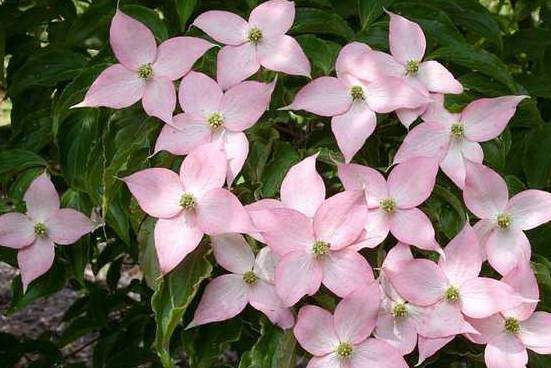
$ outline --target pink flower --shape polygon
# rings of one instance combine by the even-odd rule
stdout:
[[[148,115],[157,117],[167,123],[172,123],[172,115],[176,105],[176,96],[173,81],[179,79],[189,71],[196,60],[214,45],[200,38],[188,37],[177,37],[169,39],[157,47],[154,35],[145,25],[117,10],[111,24],[110,33],[110,43],[115,56],[120,63],[111,66],[102,72],[94,82],[87,92],[83,101],[72,107],[89,107],[102,106],[119,109],[130,106],[142,99],[143,108]]]
[[[224,93],[216,82],[203,73],[191,72],[182,79],[179,91],[179,101],[184,113],[173,116],[173,124],[164,126],[157,140],[155,151],[165,150],[177,155],[186,155],[201,144],[220,140],[223,144],[228,160],[227,182],[229,186],[243,166],[249,151],[249,144],[246,136],[243,131],[253,126],[267,109],[275,83],[267,84],[254,81],[242,82]]]
[[[211,237],[215,260],[224,268],[232,273],[214,278],[207,286],[203,294],[192,321],[187,328],[217,321],[222,321],[233,317],[240,313],[249,302],[256,309],[267,315],[270,320],[285,329],[291,327],[294,323],[294,317],[290,310],[283,305],[275,290],[274,277],[276,258],[268,247],[261,249],[256,258],[244,238],[238,234],[225,234]]]
[[[323,283],[329,290],[342,297],[362,285],[373,280],[373,274],[368,262],[355,250],[348,247],[359,235],[365,223],[366,208],[361,203],[362,193],[358,191],[347,191],[335,195],[324,201],[315,213],[313,220],[302,213],[295,210],[284,208],[276,208],[256,215],[260,217],[263,213],[266,217],[262,222],[262,236],[275,253],[281,257],[276,269],[276,289],[286,306],[293,306],[304,294],[313,295]]]
[[[431,307],[425,310],[418,324],[419,334],[431,338],[446,337],[460,333],[477,333],[464,319],[463,314],[472,318],[484,318],[501,311],[516,307],[526,300],[505,283],[494,279],[479,276],[482,264],[482,260],[476,235],[472,228],[467,224],[464,228],[448,245],[444,250],[445,256],[441,258],[438,264],[426,259],[417,259],[401,264],[399,269],[391,274],[391,281],[398,294],[412,304],[424,307]]]
[[[551,354],[551,314],[546,312],[534,312],[537,303],[528,302],[523,304],[517,308],[501,312],[484,319],[475,319],[469,320],[481,334],[477,336],[468,336],[474,343],[486,344],[485,353],[485,360],[487,368],[524,368],[528,362],[527,348],[539,354]],[[539,294],[537,283],[533,273],[528,263],[521,263],[502,279],[525,297],[533,300],[538,298]]]
[[[468,160],[482,164],[484,154],[479,142],[484,142],[495,138],[501,134],[516,110],[516,106],[527,96],[506,96],[502,97],[476,100],[471,103],[460,113],[451,113],[446,110],[443,104],[443,96],[439,95],[423,116],[424,122],[413,128],[405,138],[394,159],[394,163],[404,162],[415,157],[432,157],[439,160],[441,169],[460,188],[464,188],[465,174],[465,161]]]
[[[17,258],[21,273],[21,277],[24,290],[35,279],[47,272],[52,265],[55,257],[54,243],[64,245],[72,244],[84,235],[94,230],[94,226],[90,219],[81,213],[73,209],[67,208],[60,209],[60,198],[47,174],[43,173],[31,183],[24,196],[27,210],[26,214],[12,212],[0,216],[0,244],[4,246],[18,250]]]
[[[417,207],[429,197],[435,184],[436,176],[438,169],[437,162],[432,159],[424,158],[418,158],[394,167],[390,173],[387,181],[377,170],[356,164],[341,164],[338,168],[338,174],[346,190],[364,190],[369,210],[365,226],[365,238],[363,243],[370,247],[375,247],[385,239],[390,231],[399,241],[428,250],[441,251],[435,239],[435,233],[431,222],[427,216]]]
[[[551,220],[551,194],[540,190],[527,190],[517,194],[510,199],[506,183],[497,173],[482,164],[466,161],[466,177],[463,195],[465,204],[470,211],[481,219],[475,226],[479,235],[483,252],[487,257],[491,266],[502,275],[509,273],[519,262],[529,262],[531,255],[531,249],[529,241],[523,231],[532,229]]]
[[[336,62],[337,77],[320,77],[309,83],[297,93],[292,104],[284,109],[305,110],[321,116],[332,116],[331,127],[347,164],[361,148],[366,140],[374,131],[376,124],[376,117],[375,112],[386,113],[403,107],[414,108],[426,103],[430,100],[420,94],[400,78],[392,77],[379,78],[371,83],[358,78],[354,74],[354,60],[372,52],[368,46],[360,43],[355,42],[343,47]]]
[[[310,76],[310,64],[302,49],[295,39],[285,34],[292,26],[295,14],[294,2],[283,0],[271,0],[263,3],[252,10],[248,22],[239,16],[228,11],[207,11],[196,18],[193,24],[202,30],[215,40],[226,45],[219,51],[217,59],[217,79],[223,90],[227,89],[248,78],[258,71],[261,66],[274,71],[295,75]]]
[[[299,312],[294,330],[295,337],[302,347],[314,356],[308,364],[308,368],[363,368],[367,367],[388,368],[408,368],[407,364],[398,351],[387,343],[374,338],[369,337],[375,326],[379,304],[379,292],[377,283],[373,282],[369,286],[358,289],[343,299],[337,306],[333,315],[320,307],[309,305],[302,307]]]
[[[163,168],[154,168],[142,170],[123,179],[143,210],[152,217],[158,218],[155,228],[155,246],[162,274],[166,274],[179,264],[185,256],[194,250],[202,238],[204,233],[211,235],[235,232],[252,232],[253,228],[249,216],[237,198],[229,191],[222,188],[226,177],[226,157],[221,147],[215,144],[206,144],[199,147],[187,156],[182,163],[179,176],[171,170]]]

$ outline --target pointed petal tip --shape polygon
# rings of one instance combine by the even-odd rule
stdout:
[[[76,104],[69,107],[69,109],[80,108],[84,107],[88,107],[90,106],[85,103],[85,100],[82,101]]]

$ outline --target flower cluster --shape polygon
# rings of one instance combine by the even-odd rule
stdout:
[[[331,118],[331,128],[345,161],[337,165],[343,191],[326,198],[326,186],[316,170],[316,154],[291,167],[281,185],[279,199],[264,199],[244,206],[229,188],[247,160],[249,145],[244,131],[254,125],[268,108],[276,84],[246,80],[262,68],[282,73],[309,77],[311,65],[297,42],[286,34],[294,22],[294,2],[283,0],[270,0],[253,9],[248,20],[226,11],[207,11],[192,23],[223,46],[217,53],[217,79],[191,70],[194,62],[215,44],[196,37],[174,37],[157,46],[153,34],[142,24],[118,10],[111,24],[110,42],[118,63],[102,72],[76,107],[103,106],[122,109],[141,99],[145,112],[166,122],[157,140],[155,150],[185,156],[179,174],[165,168],[151,168],[133,174],[123,179],[145,213],[157,219],[154,234],[156,252],[162,274],[167,274],[198,246],[205,233],[209,236],[217,263],[230,273],[214,278],[206,287],[189,328],[234,317],[249,304],[283,328],[292,328],[300,345],[313,356],[308,368],[408,367],[403,357],[418,347],[420,363],[460,334],[477,344],[486,344],[485,362],[489,368],[525,367],[528,349],[541,354],[551,353],[551,313],[534,312],[540,294],[530,264],[530,244],[524,232],[551,220],[551,193],[529,189],[510,198],[505,181],[484,164],[480,143],[501,135],[525,95],[474,100],[459,114],[445,109],[443,94],[460,94],[464,88],[441,63],[424,59],[426,40],[419,25],[390,12],[389,55],[356,41],[343,47],[335,63],[336,76],[319,77],[300,89],[285,110],[302,110]],[[76,211],[59,209],[59,198],[45,176],[39,177],[26,194],[28,214],[8,214],[0,217],[0,244],[19,249],[19,261],[25,285],[49,268],[53,259],[53,243],[70,244],[93,227]],[[432,194],[439,168],[462,190],[466,207],[480,219],[473,227],[468,224],[445,248],[438,244],[430,218],[418,207]],[[406,128],[420,117],[423,121],[410,130],[394,158],[394,165],[385,178],[378,170],[350,162],[376,128],[377,114],[395,112]],[[322,285],[341,299],[333,313],[314,305],[302,306],[295,317],[293,308],[304,296],[317,294]],[[398,241],[375,274],[361,250],[381,244],[390,232]],[[501,280],[480,276],[484,261],[502,276]],[[255,256],[243,234],[266,244]],[[438,261],[414,257],[412,246],[431,253]],[[174,115],[177,99],[183,112]],[[182,79],[176,94],[174,80]]]

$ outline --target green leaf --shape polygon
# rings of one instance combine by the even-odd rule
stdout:
[[[543,188],[551,186],[551,155],[549,152],[551,145],[551,124],[546,124],[546,125],[530,132],[527,137],[525,143],[525,150],[523,160],[523,166],[529,186],[535,188]]]
[[[145,280],[148,286],[153,289],[156,289],[161,280],[161,274],[156,254],[154,236],[154,230],[156,219],[148,217],[141,226],[138,235],[138,241],[140,248],[140,267],[144,275]]]
[[[262,178],[263,185],[262,190],[263,197],[274,197],[278,191],[285,175],[291,166],[299,161],[299,156],[294,147],[289,142],[279,141],[275,143],[271,161],[266,166],[263,173]]]
[[[4,150],[0,151],[0,175],[5,175],[12,172],[20,172],[29,168],[36,167],[47,167],[47,162],[40,156],[30,151],[19,149],[13,149],[9,150]]]
[[[198,290],[202,282],[210,276],[213,268],[207,258],[210,249],[203,243],[193,253],[189,254],[181,264],[167,275],[163,279],[159,284],[151,300],[151,304],[155,317],[157,328],[155,340],[155,347],[164,367],[174,367],[170,353],[170,343],[171,337],[175,329],[181,322],[182,317]]]
[[[333,71],[336,58],[341,47],[339,44],[321,39],[313,35],[300,35],[302,36],[295,37],[302,47],[307,56],[311,60],[313,65],[319,69],[322,72],[316,75],[329,75]]]
[[[362,28],[362,30],[368,27],[378,18],[384,13],[384,7],[388,8],[392,4],[394,0],[358,0],[358,5],[360,21]]]
[[[347,40],[354,39],[354,32],[344,19],[337,14],[318,9],[310,8],[297,8],[295,21],[291,31],[295,34],[307,33],[328,34],[339,36]]]
[[[185,31],[187,27],[187,23],[194,9],[197,5],[198,1],[196,0],[173,0],[175,6],[179,21],[181,30]]]

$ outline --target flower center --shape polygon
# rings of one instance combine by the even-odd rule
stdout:
[[[140,66],[137,71],[138,77],[143,79],[146,80],[150,79],[152,77],[153,71],[152,67],[150,63],[148,63]]]
[[[420,63],[419,61],[415,60],[408,60],[406,64],[406,74],[409,75],[414,75],[419,71]]]
[[[397,303],[393,306],[391,314],[395,319],[407,317],[408,313],[405,303]]]
[[[254,273],[253,271],[249,271],[243,274],[243,278],[244,282],[250,285],[254,285],[257,281],[257,277]]]
[[[313,244],[312,248],[312,252],[316,257],[320,257],[324,256],[328,253],[330,248],[330,244],[326,242],[322,241],[317,241]]]
[[[513,334],[518,334],[520,331],[520,324],[518,320],[514,318],[510,317],[505,320],[505,329],[508,333]]]
[[[451,133],[453,137],[459,138],[463,137],[464,133],[464,127],[462,124],[458,123],[454,123],[451,127]]]
[[[34,231],[37,236],[41,238],[45,238],[47,235],[47,229],[44,223],[36,223],[34,226]]]
[[[458,301],[460,297],[460,293],[458,288],[454,286],[450,286],[445,292],[445,294],[444,296],[447,302],[453,303]]]
[[[179,202],[180,206],[186,210],[191,210],[195,208],[196,206],[196,201],[193,195],[189,193],[185,193],[181,195],[180,200]]]
[[[504,214],[499,214],[497,217],[497,222],[498,226],[502,229],[506,229],[510,227],[512,220],[512,218],[510,214],[508,214],[502,213]]]
[[[346,359],[350,357],[353,351],[353,346],[349,343],[343,342],[338,345],[338,346],[336,350],[337,355],[342,359]]]
[[[387,198],[380,201],[380,206],[382,210],[389,214],[394,212],[396,208],[396,202],[394,199],[390,198]]]
[[[365,98],[363,90],[364,89],[360,86],[357,85],[350,88],[350,94],[353,100],[355,101],[364,100]]]
[[[258,28],[256,27],[254,27],[250,29],[248,35],[248,39],[251,43],[256,44],[258,44],[261,40],[262,42],[263,36],[262,31]]]
[[[209,126],[213,129],[217,129],[221,127],[223,125],[224,121],[223,117],[220,113],[216,112],[213,112],[208,118],[208,122]]]

